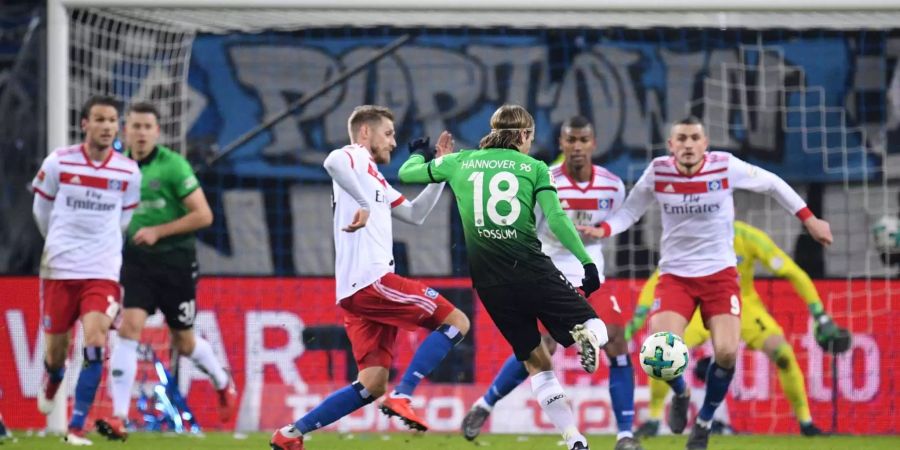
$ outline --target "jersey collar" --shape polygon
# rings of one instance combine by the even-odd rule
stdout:
[[[159,152],[159,147],[157,144],[151,151],[151,153],[147,155],[144,159],[140,161],[136,161],[139,167],[142,167],[151,163],[155,159]],[[132,159],[134,159],[130,149],[126,151],[126,156]]]
[[[594,183],[596,170],[595,166],[591,163],[591,173],[590,178],[587,182],[587,185],[582,189],[579,184],[571,175],[568,171],[566,166],[565,161],[561,165],[561,169],[563,174],[574,188],[582,192],[586,192],[592,188]]]
[[[109,151],[103,161],[99,165],[95,165],[95,161],[91,159],[87,151],[85,144],[82,144],[80,148],[83,156],[87,164],[92,168],[97,169],[105,167],[109,162],[112,158],[113,154],[115,150],[111,148],[108,149]]]

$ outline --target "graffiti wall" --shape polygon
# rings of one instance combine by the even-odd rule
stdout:
[[[382,28],[353,31],[326,29],[252,35],[201,35],[195,40],[190,68],[189,147],[193,159],[210,156],[252,128],[407,31],[416,39],[316,99],[210,167],[199,163],[201,180],[212,198],[218,218],[213,228],[202,233],[201,270],[212,274],[317,276],[330,274],[329,179],[320,164],[328,152],[347,143],[346,119],[354,106],[366,103],[385,104],[395,111],[399,145],[392,161],[383,171],[390,181],[408,154],[404,143],[421,135],[435,136],[448,129],[462,148],[474,146],[488,130],[489,115],[502,103],[522,103],[536,116],[537,128],[534,156],[550,162],[558,157],[557,138],[559,124],[576,113],[588,117],[596,129],[598,146],[593,159],[629,182],[635,180],[652,156],[664,154],[668,123],[692,113],[705,121],[714,149],[728,151],[783,176],[833,223],[837,243],[835,249],[806,251],[820,276],[844,276],[850,267],[869,267],[877,274],[896,274],[868,249],[868,242],[851,239],[853,231],[868,228],[878,215],[900,210],[900,188],[880,186],[886,161],[900,150],[894,143],[900,108],[900,73],[895,70],[900,52],[900,34],[880,32],[622,29],[519,30],[481,29],[413,30]],[[465,251],[454,206],[445,201],[429,229],[438,229],[445,257],[434,257],[434,241],[419,242],[420,231],[405,230],[395,250],[409,256],[408,273],[419,275],[466,275]],[[610,245],[608,268],[620,276],[636,276],[652,269],[658,248],[653,211],[642,234],[622,237]],[[773,235],[783,248],[793,251],[803,233],[776,204],[742,196],[737,214]],[[428,245],[428,257],[415,248]]]

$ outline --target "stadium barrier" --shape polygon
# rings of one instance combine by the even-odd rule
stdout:
[[[340,309],[334,305],[333,278],[235,278],[209,277],[200,281],[196,326],[227,363],[242,394],[240,411],[233,426],[242,431],[272,429],[300,416],[336,387],[342,386],[355,376],[355,368],[341,324]],[[855,330],[852,350],[838,359],[838,406],[842,417],[837,431],[847,433],[896,433],[900,424],[894,387],[900,385],[900,365],[895,345],[900,313],[885,308],[888,298],[880,293],[900,290],[900,280],[870,280],[866,286],[849,286],[845,280],[816,280],[819,292],[868,292],[865,298],[833,296],[826,309],[837,312],[834,320]],[[467,278],[431,278],[426,280],[472,317],[472,332],[415,394],[414,405],[422,409],[434,432],[455,432],[469,405],[482,394],[510,350],[478,301]],[[4,301],[0,305],[0,410],[11,428],[41,429],[47,423],[35,406],[42,375],[43,342],[39,332],[38,280],[33,277],[0,277]],[[774,317],[783,327],[807,376],[807,386],[814,420],[828,428],[832,418],[831,358],[815,345],[806,308],[787,281],[760,279],[756,286]],[[731,424],[738,430],[753,433],[795,433],[797,425],[778,386],[774,367],[759,353],[744,351],[728,401]],[[605,364],[594,376],[583,373],[571,348],[553,356],[571,395],[583,430],[594,433],[613,433],[615,427],[606,387],[607,371]],[[496,413],[509,419],[488,424],[488,431],[513,433],[554,432],[535,403],[526,384],[497,405]],[[186,362],[181,364],[180,383],[202,426],[216,428],[214,392],[203,374]],[[328,429],[351,432],[401,430],[405,427],[381,415],[371,404]],[[401,372],[426,332],[401,333],[396,344],[394,375]],[[633,308],[640,280],[612,279],[610,283],[627,317]],[[166,355],[167,332],[161,316],[150,319],[143,341],[152,344],[159,355]],[[646,376],[638,370],[636,399],[638,422],[645,416],[648,393]],[[68,366],[67,383],[71,396],[80,363],[80,333],[76,333],[76,347]],[[849,303],[884,312],[875,316],[845,316],[839,311],[850,311]],[[92,416],[109,413],[110,397],[102,387]],[[693,361],[710,350],[702,347],[695,351]],[[150,364],[142,363],[139,382]],[[694,378],[688,377],[696,389],[703,389]],[[699,407],[702,394],[693,396]]]

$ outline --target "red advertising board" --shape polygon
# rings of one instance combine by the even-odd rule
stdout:
[[[342,341],[340,309],[334,305],[334,280],[321,278],[205,278],[199,286],[197,329],[227,361],[242,395],[240,411],[234,425],[243,430],[272,429],[300,416],[333,389],[345,385],[355,370]],[[822,353],[811,338],[811,323],[805,306],[788,283],[780,280],[759,280],[756,285],[774,317],[783,327],[804,371],[814,420],[828,428],[832,420],[832,385],[837,386],[840,433],[894,433],[900,430],[900,414],[884,414],[899,409],[900,364],[894,347],[900,316],[891,300],[900,297],[900,281],[849,282],[842,280],[820,280],[815,282],[835,320],[853,331],[853,350],[837,359],[837,383],[832,382],[831,356]],[[12,428],[42,428],[46,422],[35,406],[43,368],[39,331],[38,281],[30,277],[0,277],[0,412]],[[468,279],[444,278],[426,280],[435,289],[454,292],[472,304],[472,331],[466,341],[472,351],[464,352],[451,363],[460,368],[458,383],[424,381],[415,398],[435,431],[454,431],[473,400],[482,393],[511,351],[476,299]],[[796,420],[778,385],[775,369],[763,355],[744,350],[727,404],[730,420],[736,429],[754,433],[797,432]],[[575,404],[583,428],[591,432],[614,432],[604,365],[594,376],[583,373],[572,350],[556,352],[555,362]],[[527,384],[497,406],[509,420],[488,425],[491,432],[552,432],[531,398]],[[213,391],[204,375],[182,362],[181,381],[201,425],[216,429]],[[335,425],[333,429],[353,431],[404,429],[395,422],[387,420],[371,405]],[[395,371],[400,374],[427,331],[415,333],[401,332],[396,345]],[[632,310],[641,281],[609,280],[624,311]],[[143,338],[154,345],[165,361],[166,330],[160,318],[151,318]],[[638,421],[644,416],[648,394],[646,377],[638,368],[636,400]],[[102,385],[93,415],[109,413],[109,397]],[[69,370],[73,388],[79,352],[74,350]],[[139,380],[147,373],[147,384],[156,381],[144,363]],[[699,392],[703,388],[689,376]],[[709,351],[700,348],[695,357]]]

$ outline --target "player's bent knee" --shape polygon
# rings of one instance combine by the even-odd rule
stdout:
[[[715,360],[717,365],[724,368],[729,369],[735,367],[737,358],[737,350],[715,350]]]
[[[558,347],[558,343],[549,335],[542,335],[541,342],[544,347],[551,356],[555,353]]]
[[[104,347],[107,341],[108,331],[113,321],[108,316],[95,312],[90,312],[82,318],[84,337],[84,345],[89,346]]]
[[[196,344],[192,330],[172,330],[172,346],[179,354],[189,356],[193,354]]]
[[[788,343],[784,343],[776,349],[775,356],[773,360],[776,367],[780,370],[787,370],[791,365],[791,363],[795,358],[792,347]]]
[[[137,308],[126,308],[123,314],[121,323],[117,330],[119,336],[128,339],[139,341],[140,339],[147,315],[143,310],[133,311]]]
[[[64,367],[68,351],[69,340],[68,333],[62,333],[60,334],[47,334],[46,337],[47,342],[46,347],[45,361],[50,368],[55,369]]]
[[[368,367],[359,372],[357,381],[371,394],[373,398],[377,398],[383,395],[387,390],[389,375],[388,368],[374,366],[372,367]]]
[[[460,309],[455,309],[444,319],[443,324],[452,326],[459,330],[462,335],[466,335],[470,328],[470,320]]]
[[[383,396],[387,391],[387,379],[380,380],[378,379],[374,379],[366,380],[360,379],[359,382],[371,395],[374,399]]]

